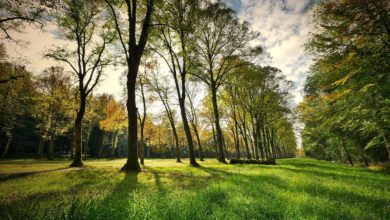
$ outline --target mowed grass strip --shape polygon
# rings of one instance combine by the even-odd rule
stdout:
[[[141,173],[123,173],[118,171],[125,160],[87,160],[85,169],[65,169],[68,161],[43,162],[38,160],[4,161],[0,162],[0,175],[7,175],[9,168],[23,172],[20,166],[25,167],[28,172],[53,169],[54,171],[37,173],[22,177],[0,181],[0,219],[390,219],[390,175],[383,172],[309,159],[290,159],[278,160],[276,166],[256,165],[232,165],[220,164],[211,159],[201,163],[202,168],[192,168],[186,160],[179,164],[173,160],[163,159],[145,160],[146,165]]]

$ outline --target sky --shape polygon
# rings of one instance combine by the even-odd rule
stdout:
[[[303,45],[307,40],[311,25],[308,10],[313,4],[314,0],[222,0],[236,10],[241,20],[249,22],[253,31],[260,32],[260,41],[262,45],[272,57],[271,65],[281,69],[286,78],[294,83],[295,87],[292,93],[294,106],[302,100],[302,89],[305,82],[305,74],[312,60],[305,53]],[[13,60],[23,61],[31,72],[38,73],[51,65],[59,64],[43,58],[44,52],[54,46],[63,44],[63,42],[55,37],[52,33],[56,27],[53,25],[47,25],[43,31],[31,26],[25,27],[22,33],[18,33],[14,35],[17,39],[22,39],[25,41],[23,46],[7,43],[7,52]],[[116,71],[110,70],[105,74],[104,79],[97,88],[96,93],[100,93],[104,92],[113,94],[118,97],[122,90],[119,85],[120,71]]]
[[[303,98],[302,90],[305,82],[305,75],[311,63],[311,58],[305,52],[304,45],[308,38],[311,28],[309,10],[316,0],[222,0],[235,10],[241,20],[249,22],[251,29],[260,33],[260,37],[258,40],[261,44],[272,57],[270,64],[280,69],[287,79],[292,81],[296,87],[292,91],[293,99],[291,102],[295,107]],[[35,73],[39,73],[49,66],[59,64],[43,58],[43,53],[52,47],[65,44],[64,42],[56,38],[53,34],[56,28],[56,25],[47,25],[43,30],[30,26],[25,27],[22,33],[14,33],[15,38],[25,42],[18,45],[11,43],[6,44],[8,54],[12,59],[24,63],[31,72]],[[102,81],[97,88],[95,93],[108,93],[120,97],[122,90],[119,82],[121,71],[111,69],[105,73]]]

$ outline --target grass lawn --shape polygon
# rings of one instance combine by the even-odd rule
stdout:
[[[291,159],[277,160],[276,166],[256,165],[230,165],[218,164],[213,158],[201,163],[201,168],[190,168],[187,160],[180,164],[168,159],[145,160],[146,165],[141,173],[122,173],[118,171],[125,160],[88,160],[84,169],[67,168],[69,161],[61,160],[53,161],[23,160],[14,160],[0,161],[0,200],[0,219],[162,219],[390,219],[390,175],[380,171],[358,168],[310,159]]]

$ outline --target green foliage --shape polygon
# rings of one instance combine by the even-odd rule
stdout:
[[[278,160],[276,166],[253,165],[227,165],[214,162],[203,162],[200,169],[190,167],[187,159],[181,165],[172,160],[158,160],[146,160],[146,172],[125,174],[117,172],[124,160],[96,160],[86,161],[86,169],[66,169],[36,174],[25,177],[7,180],[0,185],[0,217],[15,219],[40,219],[44,216],[48,219],[329,219],[385,219],[390,213],[388,202],[390,198],[389,176],[382,172],[307,159],[292,159]],[[0,163],[0,167],[20,167],[24,166],[35,167],[44,166],[48,167],[61,164],[65,167],[67,161],[61,161],[43,164],[37,161],[8,161]]]
[[[367,163],[368,155],[373,161],[382,160],[390,159],[390,147],[389,142],[390,120],[390,66],[388,62],[390,48],[388,42],[390,38],[389,20],[390,10],[387,1],[373,1],[368,3],[357,1],[349,0],[345,1],[327,1],[319,4],[314,13],[314,20],[318,31],[312,35],[307,47],[317,58],[310,71],[305,89],[306,97],[300,107],[302,119],[305,126],[303,132],[304,142],[309,153],[314,156],[337,160],[347,157]],[[345,138],[345,144],[340,143]]]

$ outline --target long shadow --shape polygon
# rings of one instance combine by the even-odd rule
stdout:
[[[8,180],[20,178],[25,177],[32,175],[41,173],[45,173],[57,171],[64,170],[79,170],[84,168],[77,169],[68,167],[62,167],[64,168],[60,168],[48,170],[38,171],[24,172],[16,173],[12,174],[0,175],[0,182],[6,181]]]
[[[42,192],[38,191],[27,196],[23,196],[15,198],[11,202],[1,203],[0,206],[0,219],[39,219],[40,217],[38,216],[43,209],[45,213],[52,213],[58,212],[65,203],[66,201],[62,199],[68,196],[73,196],[78,195],[91,185],[91,180],[86,179],[86,180],[72,186],[64,190],[59,190],[56,188],[50,191]],[[52,207],[48,207],[47,201],[50,201],[50,205],[55,206],[60,208],[59,210]],[[74,175],[77,172],[73,172]]]
[[[380,174],[375,174],[375,176],[372,176],[368,173],[362,172],[364,173],[359,173],[359,172],[355,175],[350,174],[346,173],[342,173],[336,172],[333,170],[322,171],[313,169],[311,170],[306,169],[302,169],[298,167],[294,168],[286,167],[281,167],[280,169],[289,171],[300,174],[309,175],[314,177],[325,178],[344,181],[355,181],[357,180],[364,184],[368,182],[373,183],[379,185],[387,185],[388,183],[388,178],[385,178],[385,176],[377,176]]]

